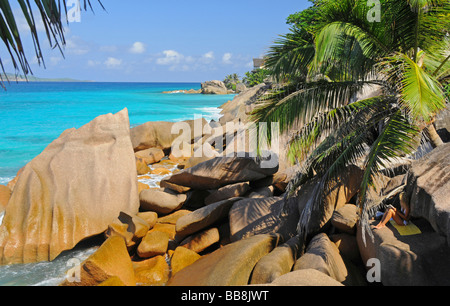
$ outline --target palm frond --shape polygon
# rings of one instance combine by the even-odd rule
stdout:
[[[270,70],[272,75],[277,82],[283,81],[286,77],[290,78],[295,77],[303,77],[307,75],[308,67],[314,57],[315,51],[312,35],[301,29],[295,28],[292,28],[290,33],[280,36],[280,37],[270,49],[265,58],[265,67]]]
[[[371,146],[370,151],[366,159],[364,169],[365,169],[358,198],[358,203],[360,210],[360,220],[363,231],[363,237],[365,237],[365,231],[371,234],[368,221],[370,217],[368,213],[370,210],[370,199],[368,199],[368,192],[370,188],[374,188],[374,182],[379,174],[381,169],[385,167],[388,162],[407,155],[411,153],[417,146],[417,136],[420,130],[410,122],[401,109],[386,117],[386,122],[382,131],[376,140]]]
[[[297,231],[306,238],[317,225],[311,223],[311,216],[322,216],[327,207],[324,206],[324,199],[328,192],[334,188],[335,184],[333,172],[335,173],[339,170],[343,169],[350,163],[363,156],[366,150],[366,134],[355,131],[343,137],[339,142],[329,136],[315,151],[312,155],[309,162],[297,176],[289,183],[287,196],[292,196],[299,186],[303,185],[307,182],[311,182],[315,183],[314,187],[300,217]],[[329,163],[329,167],[326,169],[322,165]]]
[[[16,15],[14,14],[9,1],[5,0],[0,1],[0,36],[9,54],[13,67],[17,73],[20,71],[26,76],[32,73],[22,41],[19,29],[16,20]],[[66,16],[66,23],[68,23],[66,1],[60,0],[35,0],[34,3],[38,11],[39,17],[43,24],[48,42],[52,48],[58,48],[62,51],[62,46],[65,45],[64,24],[63,16]],[[34,6],[32,6],[29,0],[17,0],[20,7],[20,11],[27,23],[34,46],[36,57],[39,63],[45,65],[37,29],[37,23],[33,11]],[[91,0],[84,0],[84,9],[86,10],[88,5],[92,10]],[[0,57],[0,65],[5,75],[6,73]],[[98,0],[99,3],[104,10],[101,0]]]
[[[400,101],[403,107],[408,110],[411,116],[416,120],[421,120],[428,122],[440,111],[445,108],[445,97],[442,87],[439,82],[415,62],[406,55],[401,53],[397,53],[388,57],[383,61],[379,63],[381,70],[387,76],[391,83],[396,84],[400,95]]]
[[[346,41],[355,39],[361,51],[361,57],[363,58],[370,59],[376,57],[380,50],[388,50],[384,44],[380,41],[375,36],[361,28],[353,24],[345,22],[333,22],[323,27],[316,39],[316,54],[313,66],[315,70],[320,71],[320,67],[330,62],[337,62],[348,57],[343,56],[343,53],[349,50],[354,50],[355,47],[351,48],[346,47]]]
[[[356,117],[358,113],[369,108],[375,108],[377,104],[382,102],[388,98],[384,96],[378,96],[371,98],[362,100],[340,107],[329,110],[319,114],[310,122],[301,128],[290,140],[288,144],[289,148],[288,155],[290,158],[291,162],[302,162],[317,146],[324,138],[339,130],[340,126],[352,121]]]
[[[419,50],[424,50],[430,52],[438,45],[442,43],[445,38],[450,27],[450,8],[447,0],[410,0],[405,3],[409,9],[404,9],[397,19],[396,29],[402,37],[402,49],[396,49],[404,52],[413,48],[413,59],[416,63]]]
[[[323,66],[338,65],[342,67],[343,63],[351,64],[351,59],[358,59],[354,65],[348,66],[345,70],[352,72],[361,70],[362,67],[370,68],[371,66],[369,62],[375,60],[379,54],[387,53],[392,49],[394,38],[390,26],[392,22],[392,16],[388,10],[386,10],[384,1],[382,1],[382,8],[383,16],[381,17],[382,23],[374,22],[370,22],[367,17],[370,9],[366,1],[352,0],[337,1],[326,1],[320,6],[318,22],[315,35],[316,39],[316,54],[313,67],[313,71],[323,71]],[[368,61],[368,63],[361,65],[364,61]],[[356,79],[364,73],[360,73]]]
[[[380,84],[376,81],[348,81],[340,82],[319,81],[315,82],[300,83],[297,87],[291,85],[285,87],[260,101],[254,111],[251,115],[251,119],[256,122],[268,122],[266,123],[276,122],[279,124],[281,133],[288,131],[293,125],[304,125],[311,121],[318,113],[349,104],[352,98],[366,85],[375,84]],[[270,134],[267,139],[270,141]]]

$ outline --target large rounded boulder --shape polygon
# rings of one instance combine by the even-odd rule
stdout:
[[[134,151],[130,139],[130,129],[128,111],[125,109],[119,113],[100,116],[81,128],[68,130],[55,140],[39,155],[26,165],[17,182],[7,207],[3,223],[0,229],[0,264],[25,263],[54,260],[62,251],[71,249],[81,240],[104,232],[120,213],[137,214],[139,207],[139,202]]]

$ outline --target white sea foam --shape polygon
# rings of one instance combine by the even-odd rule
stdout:
[[[164,179],[170,177],[177,168],[177,166],[176,166],[169,165],[163,168],[167,168],[170,172],[169,174],[161,175],[152,174],[150,173],[143,175],[138,176],[138,181],[147,185],[151,188],[159,188],[159,182]],[[155,169],[155,166],[151,165],[150,164],[150,169]]]
[[[205,107],[201,108],[196,108],[199,112],[203,114],[203,118],[208,121],[214,120],[217,121],[220,119],[221,115],[220,112],[221,114],[222,109],[215,107]]]
[[[14,177],[0,177],[0,185],[7,185],[10,181],[14,179]]]
[[[71,259],[77,259],[80,263],[86,259],[98,249],[98,247],[92,247],[88,248],[80,248],[65,252],[53,261],[51,262],[44,262],[21,265],[0,266],[0,286],[56,286],[63,282],[66,277],[66,272],[74,267],[69,264]]]

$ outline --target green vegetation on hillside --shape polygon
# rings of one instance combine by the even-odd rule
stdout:
[[[10,73],[6,73],[4,76],[8,81],[13,82],[90,82],[88,81],[82,81],[74,79],[68,78],[40,78],[35,76],[31,76],[15,75]]]

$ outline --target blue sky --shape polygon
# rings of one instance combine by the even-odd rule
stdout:
[[[179,0],[165,1],[143,0],[102,0],[107,12],[93,1],[96,14],[82,11],[81,22],[70,23],[66,32],[67,45],[65,49],[65,60],[57,50],[51,50],[45,40],[45,34],[41,26],[40,29],[46,69],[37,65],[29,34],[22,32],[34,74],[40,77],[69,77],[77,79],[98,81],[161,82],[200,82],[213,79],[223,79],[226,74],[237,73],[241,76],[252,68],[252,58],[262,56],[278,36],[289,31],[285,21],[288,15],[307,8],[310,2],[304,0],[230,0],[226,1],[208,0]],[[4,50],[0,48],[1,55],[6,67],[9,67]],[[19,25],[25,21],[18,16]]]

